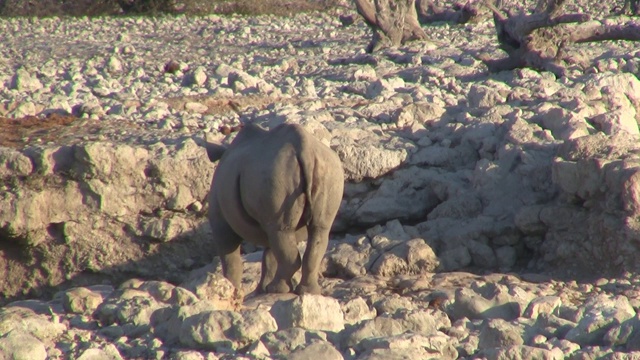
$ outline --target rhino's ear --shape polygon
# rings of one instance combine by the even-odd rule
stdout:
[[[205,145],[206,150],[209,158],[211,162],[215,162],[219,160],[223,155],[227,148],[226,146],[220,144],[208,143],[208,141]]]

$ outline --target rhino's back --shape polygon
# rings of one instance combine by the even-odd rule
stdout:
[[[290,124],[282,124],[269,131],[263,130],[254,125],[250,125],[254,128],[245,128],[238,135],[220,161],[216,173],[220,172],[226,176],[226,173],[234,174],[261,171],[273,171],[274,162],[278,159],[292,152],[295,153],[299,152],[302,147],[313,143],[315,139],[309,139],[311,135],[298,125]]]
[[[221,168],[235,168],[237,172],[248,168],[259,167],[264,164],[273,163],[275,159],[287,155],[289,150],[298,155],[300,161],[325,161],[341,168],[341,163],[336,153],[299,125],[284,123],[269,131],[263,130],[254,125],[250,128],[246,128],[238,135],[220,161],[217,172]]]

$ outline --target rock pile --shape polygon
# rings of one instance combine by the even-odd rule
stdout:
[[[601,279],[594,285],[545,280],[534,274],[519,276],[498,274],[482,276],[462,272],[425,275],[402,275],[389,278],[375,277],[360,277],[349,280],[326,279],[324,283],[325,295],[272,295],[250,296],[244,304],[238,303],[238,293],[222,275],[204,275],[194,272],[188,283],[177,286],[161,281],[130,280],[116,288],[106,285],[79,287],[59,292],[50,301],[30,300],[14,302],[0,310],[0,353],[10,358],[39,359],[120,359],[135,358],[158,359],[307,359],[311,356],[322,356],[328,359],[409,359],[414,358],[453,359],[471,357],[493,359],[551,359],[618,358],[638,355],[640,336],[638,275],[612,280]],[[204,289],[211,289],[215,283],[215,294],[196,295]],[[250,262],[248,267],[259,269],[259,263]]]

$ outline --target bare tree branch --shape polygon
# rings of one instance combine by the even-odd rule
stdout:
[[[509,55],[504,59],[482,59],[490,71],[510,70],[521,67],[529,67],[551,71],[558,76],[564,75],[565,69],[561,64],[564,56],[563,50],[567,44],[607,40],[640,40],[640,23],[631,21],[618,25],[596,21],[584,22],[589,20],[589,16],[582,14],[564,14],[561,9],[565,0],[539,0],[534,13],[505,16],[502,11],[488,1],[486,5],[494,13],[494,22],[500,47]]]
[[[629,23],[618,25],[605,25],[601,23],[597,23],[581,24],[579,30],[573,31],[570,36],[569,41],[577,43],[611,40],[621,40],[640,41],[640,23],[636,22],[627,22]]]

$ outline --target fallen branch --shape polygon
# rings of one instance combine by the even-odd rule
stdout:
[[[616,40],[640,41],[640,23],[638,22],[629,21],[628,23],[617,25],[605,25],[599,22],[595,23],[581,24],[579,29],[573,32],[569,40],[576,43],[580,43],[597,41]]]
[[[492,12],[500,48],[506,52],[509,57],[502,59],[482,59],[491,72],[510,70],[517,68],[528,67],[552,72],[558,76],[562,76],[567,71],[562,64],[564,48],[570,43],[578,43],[608,40],[640,40],[640,23],[630,21],[624,24],[612,24],[610,20],[606,23],[598,21],[584,22],[589,20],[589,16],[585,14],[562,14],[562,6],[565,0],[540,0],[532,14],[506,15],[491,3],[485,3]]]

